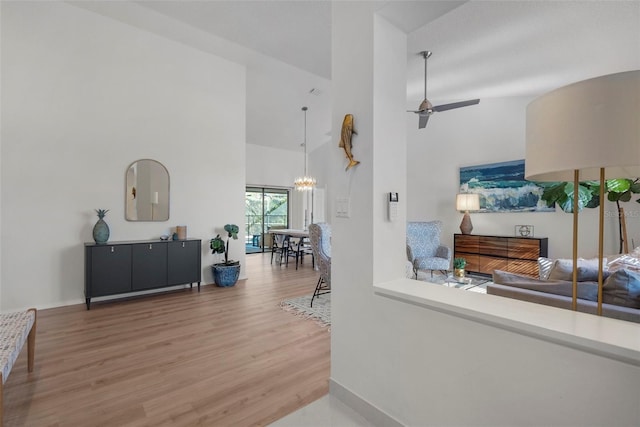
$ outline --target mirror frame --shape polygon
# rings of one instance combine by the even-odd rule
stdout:
[[[169,220],[170,216],[170,195],[171,191],[170,180],[170,175],[167,168],[160,162],[153,159],[144,158],[136,160],[129,164],[125,171],[125,207],[124,216],[127,221],[136,222],[164,222]],[[128,216],[130,197],[129,172],[134,165],[142,161],[152,162],[160,166],[166,175],[167,181],[167,197],[166,218],[157,219],[153,219],[153,213],[151,219],[132,219]]]

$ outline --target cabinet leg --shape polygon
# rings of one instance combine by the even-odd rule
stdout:
[[[198,289],[198,292],[200,292],[200,283],[199,281],[197,285]]]
[[[87,310],[90,310],[90,306],[91,298],[86,298],[86,302]]]

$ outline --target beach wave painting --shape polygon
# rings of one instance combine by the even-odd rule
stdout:
[[[519,160],[464,167],[460,167],[460,193],[478,193],[480,200],[480,212],[555,212],[555,206],[549,208],[541,198],[543,188],[535,183],[524,179],[525,166],[524,159]]]

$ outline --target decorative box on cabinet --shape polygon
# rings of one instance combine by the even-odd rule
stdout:
[[[85,296],[87,309],[90,309],[91,298],[105,296],[121,294],[189,283],[192,287],[197,282],[199,292],[201,279],[201,239],[188,239],[177,241],[163,241],[159,240],[147,241],[113,242],[103,244],[85,243]]]
[[[490,276],[495,269],[537,277],[539,273],[537,261],[538,257],[546,257],[548,248],[548,238],[494,236],[454,234],[454,257],[461,257],[467,260],[466,270],[471,273]]]

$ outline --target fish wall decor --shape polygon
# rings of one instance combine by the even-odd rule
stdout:
[[[353,158],[352,149],[352,134],[358,135],[354,127],[354,119],[352,114],[346,114],[343,121],[341,133],[341,138],[339,143],[339,147],[343,148],[345,152],[346,158],[350,161],[344,171],[346,171],[360,163],[360,162]]]

